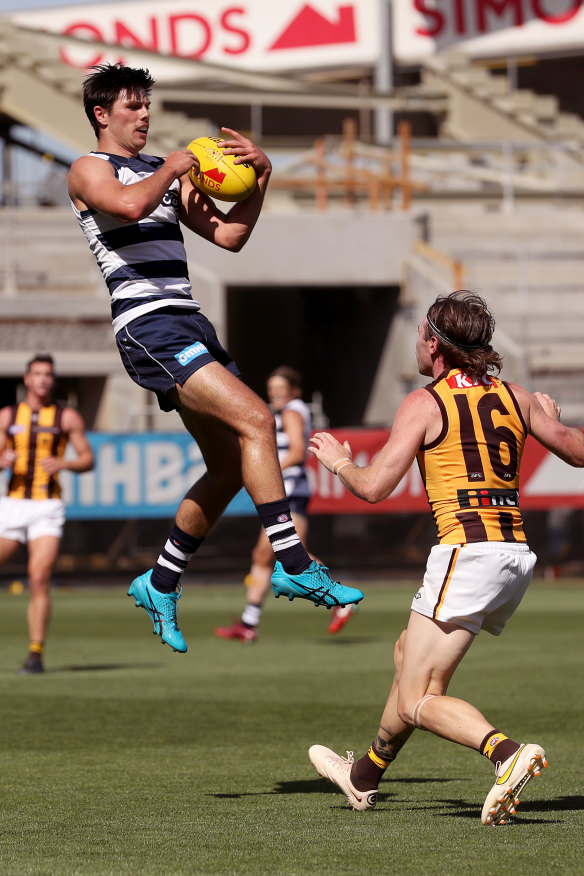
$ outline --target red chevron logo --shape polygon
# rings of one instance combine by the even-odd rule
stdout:
[[[222,172],[216,167],[203,172],[203,176],[207,177],[214,182],[218,183],[220,185],[224,181],[226,174],[225,172]]]
[[[309,4],[305,4],[296,16],[271,46],[269,51],[283,49],[356,42],[355,14],[354,5],[339,6],[336,20],[330,20],[314,9]]]

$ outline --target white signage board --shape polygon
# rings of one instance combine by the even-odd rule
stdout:
[[[437,52],[452,49],[460,49],[471,57],[499,57],[581,50],[584,46],[584,0],[393,0],[393,41],[395,60],[402,64],[415,64]]]
[[[269,72],[297,69],[376,64],[380,53],[379,0],[220,0],[128,0],[120,2],[65,6],[13,14],[10,19],[15,23],[81,38],[120,45],[120,51],[113,57],[94,47],[65,45],[61,46],[61,57],[66,63],[83,68],[107,61],[125,61],[123,47],[150,51],[250,70]],[[157,64],[154,72],[158,80],[184,75],[184,65]]]

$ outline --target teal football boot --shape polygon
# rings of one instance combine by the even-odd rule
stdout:
[[[134,579],[127,594],[135,599],[136,607],[143,607],[153,622],[154,628],[153,632],[161,637],[163,643],[168,644],[174,651],[183,653],[187,651],[187,645],[177,623],[177,602],[182,592],[182,587],[178,592],[164,593],[157,590],[151,584],[152,569]]]
[[[277,561],[271,579],[271,587],[277,599],[282,595],[287,596],[290,601],[297,597],[312,601],[317,606],[325,605],[328,609],[333,607],[359,603],[363,598],[363,594],[360,590],[342,585],[331,578],[327,567],[313,560],[309,567],[302,573],[293,575],[285,572],[281,563]]]

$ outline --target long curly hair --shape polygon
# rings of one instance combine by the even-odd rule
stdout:
[[[491,372],[499,373],[502,366],[502,357],[490,346],[495,325],[495,321],[484,299],[475,293],[465,290],[459,290],[447,296],[439,296],[428,310],[425,338],[436,337],[439,351],[451,367],[459,368],[471,377],[476,378]]]

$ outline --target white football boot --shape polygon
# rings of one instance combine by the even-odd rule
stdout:
[[[544,749],[536,744],[522,744],[516,753],[497,765],[496,774],[496,782],[487,796],[481,815],[481,823],[491,825],[501,825],[506,824],[509,816],[515,814],[516,807],[519,803],[519,796],[530,779],[541,774],[541,769],[548,766]]]
[[[354,761],[352,752],[347,751],[347,758],[343,758],[330,749],[320,745],[313,745],[309,750],[309,755],[311,762],[321,776],[334,783],[346,795],[349,807],[355,810],[363,811],[373,809],[377,801],[377,789],[366,791],[358,791],[351,782],[350,774],[352,765]]]

